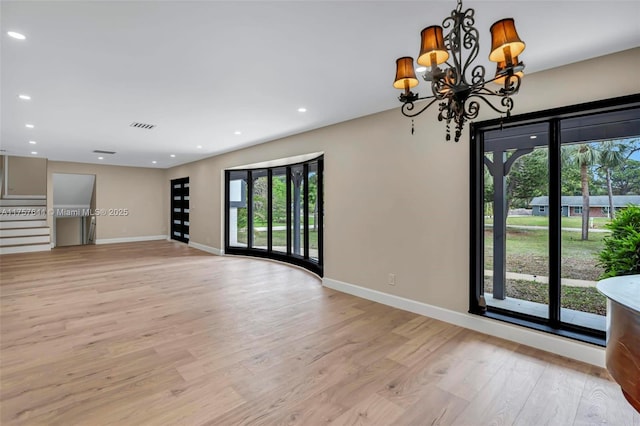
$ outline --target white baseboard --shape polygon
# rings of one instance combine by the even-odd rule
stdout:
[[[46,195],[9,195],[5,194],[4,196],[3,194],[3,199],[17,199],[42,200],[46,200]]]
[[[112,244],[117,243],[140,242],[147,241],[164,240],[168,239],[166,235],[158,235],[154,236],[149,236],[129,237],[106,239],[97,239],[95,244]]]
[[[190,241],[187,246],[216,255],[220,255],[218,256],[224,255],[224,251],[220,249],[214,247],[206,246],[206,245]]]
[[[462,327],[563,356],[604,368],[605,364],[605,350],[601,347],[546,333],[467,313],[462,313],[370,289],[328,278],[323,278],[323,285],[329,288],[400,309],[436,319]]]

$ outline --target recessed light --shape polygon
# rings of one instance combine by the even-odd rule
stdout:
[[[23,100],[31,100],[31,96],[24,94],[19,94],[18,97]]]
[[[153,162],[152,160],[152,164],[156,164],[158,162],[154,160]]]
[[[415,71],[419,73],[425,72],[427,69],[426,67],[422,66],[415,69]]]
[[[175,154],[171,154],[170,156],[171,158],[175,158],[177,156]]]
[[[234,134],[236,135],[240,135],[243,133],[240,131],[235,131]]]
[[[97,160],[102,160],[105,158],[101,156],[97,158],[99,159]]]
[[[37,155],[39,153],[36,151],[31,151],[32,156],[33,155]]]
[[[301,112],[302,113],[307,111],[307,109],[303,107],[299,107],[301,108],[298,108],[298,112]]]
[[[201,149],[204,147],[201,145],[197,145],[196,149],[197,147],[197,149]]]
[[[30,144],[34,145],[38,143],[35,141],[29,141],[29,145]]]
[[[20,40],[25,40],[26,38],[26,36],[20,33],[19,33],[12,31],[8,31],[7,34],[11,37]]]
[[[531,134],[530,139],[537,139],[537,135],[532,135]]]
[[[33,129],[35,126],[32,124],[25,124],[25,127],[28,128]]]

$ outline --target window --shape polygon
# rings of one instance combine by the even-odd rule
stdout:
[[[226,240],[227,250],[231,247],[247,247],[248,241],[248,236],[247,193],[248,171],[231,171],[226,173],[226,196],[227,200],[226,233]]]
[[[472,183],[471,222],[472,238],[470,312],[598,344],[604,345],[606,322],[606,299],[596,291],[595,285],[601,274],[597,256],[603,246],[602,239],[606,234],[607,215],[598,216],[579,205],[586,202],[597,205],[613,191],[625,191],[624,195],[640,194],[640,182],[628,187],[628,176],[640,174],[640,95],[512,117],[504,122],[496,120],[473,124],[472,129]]]
[[[240,254],[271,258],[302,266],[322,276],[323,268],[322,244],[323,238],[323,157],[301,163],[270,168],[226,171],[226,196],[225,251],[230,254]]]

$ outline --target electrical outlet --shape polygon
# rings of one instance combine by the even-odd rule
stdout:
[[[393,286],[397,285],[396,284],[396,278],[395,274],[391,273],[389,273],[388,278],[388,285]]]

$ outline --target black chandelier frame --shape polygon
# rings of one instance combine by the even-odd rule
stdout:
[[[472,65],[479,53],[479,34],[475,26],[475,10],[471,7],[462,12],[462,0],[458,0],[456,9],[452,10],[451,15],[443,20],[442,25],[443,29],[448,31],[444,37],[445,46],[450,53],[450,57],[445,63],[448,67],[444,70],[436,67],[426,71],[423,76],[425,81],[430,82],[432,95],[421,97],[416,93],[408,91],[400,95],[399,99],[403,104],[401,108],[402,114],[411,118],[418,116],[436,102],[439,102],[438,121],[446,121],[447,127],[446,141],[451,140],[450,124],[452,119],[455,123],[455,142],[459,141],[465,122],[477,118],[480,110],[480,100],[498,113],[509,117],[514,105],[511,95],[517,94],[521,84],[521,76],[517,74],[525,68],[522,62],[506,66],[491,79],[485,80],[486,70],[483,65]],[[502,78],[505,80],[503,86],[497,90],[487,89],[486,84]],[[500,98],[500,108],[489,101],[490,97]],[[416,107],[415,103],[424,100],[432,100],[424,106]],[[471,81],[467,81],[467,75],[470,68]],[[463,55],[463,48],[467,51],[466,59]]]

